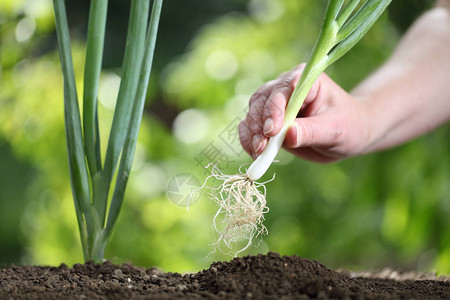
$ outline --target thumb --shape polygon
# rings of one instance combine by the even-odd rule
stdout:
[[[301,147],[315,147],[326,148],[338,145],[339,140],[342,135],[342,131],[340,127],[328,121],[325,116],[314,116],[303,118],[297,118],[288,130],[285,138],[284,145],[288,148],[293,149]]]

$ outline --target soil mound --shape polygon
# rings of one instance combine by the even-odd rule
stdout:
[[[417,274],[420,280],[400,280],[377,278],[370,278],[366,272],[362,278],[348,272],[336,272],[316,261],[293,256],[281,256],[275,253],[269,253],[265,255],[250,256],[234,259],[229,262],[217,262],[212,264],[209,269],[190,274],[164,273],[155,268],[146,269],[127,264],[118,266],[108,262],[101,264],[88,263],[75,265],[71,268],[63,264],[59,267],[25,266],[13,266],[0,269],[0,299],[134,299],[450,299],[450,280]],[[410,272],[407,278],[412,278]]]

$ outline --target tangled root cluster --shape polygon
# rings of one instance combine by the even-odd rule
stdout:
[[[210,188],[209,198],[218,204],[219,208],[213,219],[213,227],[219,236],[213,245],[214,251],[218,250],[223,253],[230,254],[236,256],[241,252],[245,250],[252,245],[252,240],[257,237],[261,237],[269,232],[263,224],[264,216],[269,210],[266,204],[266,189],[264,184],[274,179],[261,183],[256,182],[252,180],[244,173],[240,169],[238,174],[232,175],[223,174],[215,165],[209,164],[207,168],[211,167],[211,175],[206,179],[213,178],[221,182],[218,187]],[[234,251],[232,247],[239,244],[242,240],[246,240],[246,245],[238,251]],[[225,244],[226,250],[222,249]]]

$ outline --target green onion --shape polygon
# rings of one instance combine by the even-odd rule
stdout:
[[[219,208],[214,218],[214,228],[219,236],[214,244],[215,250],[236,255],[251,246],[253,239],[267,234],[267,229],[263,226],[264,215],[269,210],[266,204],[266,192],[265,183],[272,181],[275,177],[265,182],[257,182],[264,174],[270,166],[281,147],[287,131],[295,119],[310,89],[321,73],[330,65],[342,56],[354,46],[371,27],[389,4],[392,0],[368,0],[354,13],[360,1],[356,0],[349,0],[346,4],[344,0],[329,0],[322,27],[311,55],[293,92],[286,109],[284,124],[280,132],[269,140],[266,148],[263,152],[244,173],[240,169],[237,174],[229,175],[223,173],[213,164],[211,174],[207,179],[214,178],[222,182],[217,188],[210,188],[210,199],[218,204]],[[239,251],[233,251],[231,247],[241,240],[248,241]],[[207,187],[205,182],[200,189]],[[222,229],[216,224],[223,224]]]
[[[351,16],[361,0],[349,0],[344,7],[344,0],[330,0],[327,7],[322,27],[311,55],[295,88],[286,108],[284,123],[280,132],[275,136],[270,139],[265,149],[261,154],[248,169],[246,173],[249,178],[253,180],[257,180],[264,175],[270,166],[281,147],[286,135],[287,131],[294,121],[310,89],[321,73],[329,66],[349,51],[365,34],[372,26],[380,16],[392,0],[368,0]]]
[[[150,0],[132,0],[126,48],[124,57],[122,78],[103,167],[100,152],[100,139],[98,125],[97,95],[101,69],[108,0],[92,0],[89,19],[84,79],[83,126],[82,130],[71,52],[69,30],[64,0],[53,0],[55,19],[64,83],[64,106],[66,135],[71,183],[82,247],[85,260],[103,261],[104,253],[123,201],[126,186],[133,159],[144,106],[153,57],[162,4],[162,0],[154,0],[149,25],[148,23]],[[109,192],[117,165],[119,170],[112,197],[110,197]],[[107,216],[108,199],[112,199]]]

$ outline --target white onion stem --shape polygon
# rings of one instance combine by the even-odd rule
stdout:
[[[286,135],[289,126],[284,126],[280,132],[275,136],[269,139],[268,143],[265,149],[261,154],[252,164],[248,169],[246,173],[251,180],[255,181],[261,178],[266,172],[275,158],[282,145]]]

